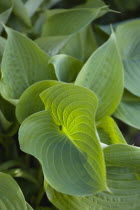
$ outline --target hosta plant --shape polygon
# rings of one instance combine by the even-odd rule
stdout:
[[[140,129],[140,94],[139,90],[140,72],[140,19],[135,19],[118,22],[114,24],[102,25],[102,16],[110,12],[116,15],[116,11],[112,10],[102,0],[91,0],[74,2],[68,1],[50,0],[46,1],[40,0],[36,1],[30,0],[8,0],[0,2],[0,61],[1,65],[0,78],[0,209],[21,210],[45,210],[49,209],[72,210],[140,210],[140,172],[139,168],[140,162],[140,148],[130,143],[128,139],[130,132],[121,131],[121,125],[126,125],[128,130]]]

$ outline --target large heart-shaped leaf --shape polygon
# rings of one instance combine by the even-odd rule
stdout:
[[[129,91],[135,95],[140,96],[140,84],[139,80],[140,76],[140,35],[140,28],[139,30],[140,24],[140,20],[135,20],[124,23],[118,26],[116,30],[116,34],[119,48],[121,55],[124,67],[125,77],[125,86]],[[125,37],[124,35],[125,33]]]
[[[24,198],[23,194],[18,185],[15,181],[10,175],[0,172],[0,209],[3,210],[33,210],[26,202]]]
[[[51,186],[63,193],[75,195],[87,195],[96,193],[108,189],[106,183],[106,174],[103,155],[101,146],[96,135],[95,120],[95,115],[97,107],[97,99],[93,92],[83,87],[70,84],[64,84],[60,85],[54,86],[44,91],[41,95],[42,99],[47,111],[42,111],[29,116],[22,124],[19,131],[19,141],[21,149],[25,152],[35,156],[41,163],[45,177]]]
[[[107,173],[108,184],[112,192],[112,194],[104,193],[99,193],[94,196],[79,196],[81,197],[76,196],[72,196],[60,193],[56,191],[50,186],[46,183],[45,186],[46,192],[49,199],[58,209],[63,210],[72,210],[70,209],[79,210],[86,210],[84,209],[93,210],[127,210],[138,210],[140,207],[140,181],[136,179],[136,174],[134,174],[131,170],[127,168],[109,167],[108,166]]]
[[[40,49],[35,43],[28,38],[21,34],[9,28],[5,28],[8,34],[8,40],[7,40],[5,49],[2,61],[1,71],[2,73],[1,81],[0,82],[1,92],[3,96],[4,97],[12,102],[16,101],[27,87],[28,87],[32,84],[38,81],[46,79],[55,79],[56,77],[53,69],[50,69],[48,65],[48,61],[50,58],[47,54]]]
[[[114,114],[114,116],[127,124],[133,127],[140,129],[140,116],[139,118],[140,112],[140,98],[136,96],[125,90],[123,96],[123,97],[120,104],[119,105]]]
[[[82,69],[78,75],[76,79],[75,84],[83,86],[88,88],[94,91],[94,92],[97,96],[99,100],[99,105],[96,118],[97,120],[101,120],[103,116],[111,115],[117,107],[121,99],[123,91],[123,69],[121,60],[118,52],[116,40],[114,33],[113,32],[109,40],[103,45],[94,52],[85,64]]]

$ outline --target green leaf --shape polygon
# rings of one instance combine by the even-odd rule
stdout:
[[[0,21],[2,21],[0,22],[0,35],[3,29],[3,26],[2,23],[5,24],[7,23],[9,17],[12,11],[12,7],[4,11],[3,13],[0,14]],[[1,6],[1,5],[0,5]],[[2,22],[2,23],[1,23]]]
[[[36,113],[28,117],[22,124],[19,131],[19,141],[21,150],[34,156],[41,162],[45,178],[46,178],[49,184],[57,190],[64,193],[74,195],[87,195],[96,193],[104,190],[108,190],[106,183],[106,174],[102,150],[98,139],[96,135],[95,122],[95,114],[97,107],[97,99],[93,92],[85,88],[69,84],[61,84],[63,85],[54,86],[46,90],[41,93],[41,98],[47,110]]]
[[[15,181],[11,176],[4,173],[0,172],[0,209],[5,210],[9,209],[10,210],[14,209],[23,210],[32,210],[31,206],[29,209],[29,205],[26,202],[24,198],[23,194],[18,185]]]
[[[102,142],[108,145],[113,144],[117,144],[121,143],[126,144],[126,142],[122,134],[114,120],[111,117],[107,116],[106,118],[105,116],[97,127],[98,132],[101,140]]]
[[[26,118],[32,114],[42,110],[44,110],[44,105],[42,101],[39,96],[41,92],[52,86],[61,84],[60,82],[56,81],[41,81],[32,85],[24,91],[24,92],[21,96],[19,101],[16,107],[16,116],[19,122],[22,123],[22,121],[26,119]],[[28,107],[27,105],[28,103]]]
[[[46,36],[60,36],[69,35],[75,33],[79,31],[90,24],[91,22],[97,18],[102,14],[102,15],[108,12],[109,10],[107,6],[102,6],[104,7],[94,8],[81,8],[67,9],[59,10],[61,9],[55,10],[51,10],[47,12],[47,20],[43,27],[43,35]]]
[[[33,210],[31,206],[27,203],[26,206],[27,204],[27,210]]]
[[[2,75],[0,83],[1,91],[2,96],[13,103],[16,103],[20,96],[27,87],[38,81],[44,80],[47,79],[55,79],[56,77],[53,69],[50,69],[48,65],[48,61],[50,58],[47,54],[40,49],[35,43],[28,38],[21,34],[11,29],[7,28],[6,29],[6,30],[8,34],[8,38],[3,56],[1,69]]]
[[[62,54],[58,55],[57,55],[53,57],[49,60],[49,64],[52,64],[55,70],[56,76],[59,81],[70,83],[74,82],[77,76],[83,65],[83,63],[77,59],[71,56],[66,55]]]
[[[92,30],[91,26],[87,26],[89,27],[86,27],[79,32],[76,32],[78,33],[67,36],[56,36],[42,37],[36,40],[36,42],[39,46],[42,49],[51,56],[53,56],[57,54],[66,54],[77,58],[82,61],[86,61],[89,57],[95,50],[97,47],[96,41]]]
[[[127,124],[133,127],[140,129],[140,98],[136,96],[125,90],[123,97],[120,104],[119,105],[114,114],[114,116]]]
[[[139,168],[140,162],[140,148],[138,147],[133,146],[129,145],[121,144],[114,144],[109,146],[104,149],[104,152],[106,164],[108,166],[113,166],[126,167],[134,169],[136,169],[134,170],[140,172]]]
[[[27,0],[25,4],[25,7],[30,18],[31,17],[32,17],[36,11],[40,6],[42,4],[44,0],[36,0],[38,1],[31,0]]]
[[[49,199],[58,209],[65,210],[73,210],[71,209],[77,210],[81,209],[82,210],[86,209],[91,210],[127,210],[138,210],[140,207],[140,198],[139,200],[140,192],[140,181],[136,179],[136,175],[128,168],[108,167],[107,174],[108,181],[108,185],[112,191],[112,194],[104,193],[99,193],[94,196],[72,196],[63,194],[56,191],[50,186],[46,183],[45,186],[46,192]]]
[[[106,6],[104,2],[101,0],[86,0],[86,3],[76,6],[76,8],[93,8]]]
[[[140,20],[133,20],[120,25],[117,27],[116,34],[118,42],[119,49],[121,53],[121,55],[124,67],[125,77],[125,86],[129,91],[135,95],[140,96],[140,82],[139,84],[140,73],[139,68],[140,70],[140,53],[139,55],[140,49],[140,29],[139,31]],[[125,37],[124,35],[125,33]]]
[[[121,60],[118,52],[117,47],[116,39],[114,34],[113,32],[109,40],[103,45],[96,50],[87,61],[78,75],[76,79],[75,84],[83,86],[88,88],[94,91],[94,92],[97,96],[99,100],[99,106],[97,112],[96,118],[97,120],[101,120],[104,116],[111,115],[115,110],[120,102],[122,96],[123,90],[123,69]]]
[[[22,1],[23,0],[14,0],[13,7],[13,11],[15,14],[17,16],[28,26],[30,27],[31,26],[31,22],[30,18],[28,14],[28,12]]]

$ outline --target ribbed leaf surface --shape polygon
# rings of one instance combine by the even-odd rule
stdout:
[[[135,175],[130,169],[126,168],[108,167],[107,174],[108,180],[108,184],[110,188],[113,193],[112,194],[104,193],[100,193],[94,196],[88,196],[84,197],[72,196],[66,195],[58,192],[48,185],[46,185],[46,192],[50,200],[58,209],[63,210],[73,210],[71,209],[78,210],[86,210],[84,209],[91,210],[136,210],[140,209],[140,181],[136,179]]]
[[[19,140],[21,149],[25,152],[33,155],[38,158],[42,165],[45,177],[51,186],[57,190],[64,193],[74,195],[87,195],[96,193],[100,191],[107,190],[106,181],[106,176],[103,153],[100,144],[96,135],[95,122],[94,123],[97,106],[97,99],[93,92],[85,88],[70,84],[64,84],[49,88],[42,93],[41,97],[46,107],[46,111],[36,113],[27,118],[22,124],[19,133]]]
[[[114,34],[113,32],[109,40],[103,45],[94,52],[85,64],[82,69],[78,75],[76,79],[75,84],[83,86],[88,88],[92,90],[97,96],[99,100],[99,107],[98,107],[96,119],[100,120],[105,116],[110,115],[114,112],[120,101],[123,91],[123,69],[122,64],[117,48],[116,39]]]

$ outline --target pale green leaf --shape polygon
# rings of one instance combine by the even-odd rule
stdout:
[[[134,95],[127,91],[125,91],[122,99],[121,102],[116,110],[114,114],[114,116],[127,124],[133,127],[140,129],[140,98]]]
[[[1,72],[2,74],[0,83],[1,91],[2,96],[7,99],[14,103],[18,99],[25,89],[34,83],[38,81],[44,80],[47,79],[56,79],[55,73],[53,69],[50,69],[48,65],[48,61],[50,58],[47,54],[40,49],[33,41],[21,34],[20,33],[8,28],[6,28],[8,35],[8,39],[6,43],[5,49],[2,61]]]
[[[37,39],[36,42],[42,50],[43,50],[51,56],[53,56],[59,53],[59,52],[67,43],[70,39],[70,36],[50,36],[48,37],[42,37]]]
[[[109,167],[108,166],[107,173],[108,185],[110,188],[112,192],[112,194],[105,193],[101,193],[97,194],[94,196],[79,196],[81,197],[76,196],[72,196],[60,193],[56,191],[50,186],[46,184],[45,185],[46,192],[49,199],[58,209],[63,210],[80,210],[113,210],[139,210],[140,208],[140,181],[137,180],[136,176],[131,170],[127,168]]]
[[[31,22],[30,18],[28,14],[28,12],[25,6],[22,1],[23,0],[14,0],[13,3],[14,1],[13,6],[13,11],[17,17],[18,16],[27,26],[31,26]]]
[[[134,169],[136,171],[140,172],[139,168],[140,162],[140,148],[135,146],[122,144],[114,144],[109,146],[104,149],[104,153],[105,157],[106,165],[113,166],[126,167]]]
[[[37,1],[33,0],[27,0],[25,4],[25,7],[30,18],[31,17],[32,17],[36,11],[43,2],[45,0],[35,0]]]
[[[60,53],[65,54],[67,54],[77,58],[82,61],[85,62],[89,57],[97,48],[96,39],[92,30],[92,28],[90,24],[88,27],[86,27],[77,33],[70,36],[71,37],[67,44],[60,50]]]
[[[56,76],[59,81],[70,83],[74,82],[77,76],[83,65],[83,63],[77,59],[71,56],[66,55],[62,54],[58,55],[57,55],[53,57],[49,60],[49,64],[52,64],[55,70]]]
[[[126,144],[126,142],[122,134],[114,120],[111,117],[107,116],[106,118],[105,116],[97,127],[98,132],[101,140],[102,142],[108,145],[113,144],[117,144],[122,143]]]
[[[103,153],[98,139],[96,135],[95,120],[95,114],[97,107],[97,99],[93,92],[85,88],[70,84],[63,84],[61,85],[57,85],[47,89],[40,95],[47,110],[36,113],[28,117],[22,124],[19,131],[19,139],[20,147],[23,151],[36,157],[41,162],[44,174],[49,184],[57,190],[66,194],[79,195],[87,195],[96,193],[100,191],[108,190],[106,183],[106,174]]]
[[[121,60],[118,52],[116,40],[114,33],[113,32],[109,40],[103,45],[94,52],[85,64],[82,69],[78,75],[76,79],[75,84],[83,86],[88,88],[94,91],[94,92],[97,96],[99,100],[99,106],[97,112],[96,119],[99,120],[105,116],[110,115],[114,112],[120,102],[122,96],[123,90],[123,69]]]
[[[67,36],[56,36],[42,37],[36,40],[36,42],[39,46],[42,49],[51,56],[53,56],[57,54],[66,54],[77,58],[82,61],[86,61],[89,57],[95,50],[97,47],[96,41],[91,26],[87,26],[89,27],[86,27],[79,32],[76,32],[78,33]]]
[[[45,1],[43,5],[43,9],[46,10],[53,7],[62,0],[47,0],[47,2]]]
[[[26,119],[26,118],[32,114],[42,110],[45,108],[43,103],[39,96],[42,91],[46,90],[46,89],[55,85],[61,84],[60,82],[56,81],[50,81],[46,80],[48,81],[41,81],[36,83],[32,85],[24,91],[24,92],[21,96],[19,101],[16,107],[16,116],[19,122],[22,123],[22,121]],[[28,103],[28,107],[27,105]]]
[[[28,208],[27,209],[27,204],[24,198],[23,194],[18,185],[15,181],[11,176],[4,173],[0,172],[0,209],[3,210],[31,210],[32,208],[28,206]]]
[[[95,8],[79,8],[60,10],[61,9],[55,10],[50,10],[47,14],[47,18],[46,22],[43,27],[43,35],[46,36],[58,36],[67,35],[75,33],[79,31],[83,28],[87,26],[94,20],[99,17],[102,12],[104,14],[109,11],[108,7],[107,6],[103,7],[105,6],[101,7]]]
[[[140,96],[140,84],[139,80],[140,76],[140,53],[140,29],[139,31],[140,24],[140,20],[134,20],[127,22],[118,26],[116,30],[116,35],[118,43],[119,48],[124,66],[125,86],[129,91],[135,95]]]

